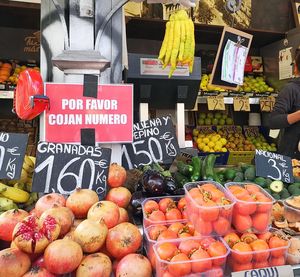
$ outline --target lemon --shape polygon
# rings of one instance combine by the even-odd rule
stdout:
[[[217,134],[216,135],[217,139],[220,140],[221,139],[221,135]]]
[[[223,145],[222,144],[220,141],[217,141],[215,144],[215,146],[220,148],[221,149]]]
[[[198,137],[203,138],[205,137],[205,134],[201,133],[198,133]]]
[[[209,138],[205,137],[204,139],[203,137],[203,143],[208,144],[210,142]]]
[[[223,146],[227,144],[227,140],[224,138],[222,138],[221,137],[220,142]]]
[[[215,151],[214,148],[210,148],[209,152],[212,153],[216,152]]]
[[[197,138],[196,141],[197,145],[198,144],[203,142],[203,139],[201,138]]]
[[[199,149],[199,150],[203,150],[206,145],[202,142],[201,142],[197,144]]]
[[[214,151],[217,152],[221,152],[222,147],[216,145],[214,148]]]
[[[209,141],[207,145],[211,148],[214,148],[215,144],[213,141]]]
[[[206,144],[203,148],[203,152],[209,152],[210,150],[210,149]]]
[[[216,143],[219,139],[218,138],[215,134],[213,137],[212,135],[211,141]]]
[[[223,152],[227,152],[227,150],[224,146],[221,150]]]

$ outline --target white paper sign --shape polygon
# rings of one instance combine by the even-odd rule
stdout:
[[[222,63],[222,67],[221,80],[230,83],[241,85],[243,84],[244,74],[244,69],[247,56],[247,48],[241,45],[239,45],[235,42],[228,40],[224,49]]]
[[[141,58],[140,61],[140,74],[143,75],[153,75],[164,76],[168,76],[170,71],[170,65],[169,65],[164,68],[162,63],[160,60],[151,58]],[[189,66],[187,65],[177,65],[175,70],[173,74],[173,76],[188,76],[190,75],[189,70]]]
[[[291,65],[293,61],[292,58],[292,47],[288,48],[286,48],[279,51],[279,80],[288,79],[293,77],[293,66]]]

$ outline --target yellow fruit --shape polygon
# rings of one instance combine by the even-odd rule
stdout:
[[[227,140],[225,138],[221,138],[220,141],[223,146],[227,144]]]
[[[203,137],[203,143],[208,144],[210,142],[209,138],[205,137],[204,139]]]
[[[219,139],[218,138],[215,134],[213,137],[212,135],[211,141],[216,143]]]
[[[209,147],[205,145],[203,148],[203,152],[210,152],[210,148]]]
[[[223,152],[227,152],[227,150],[224,146],[221,150]]]
[[[215,147],[217,147],[221,149],[223,145],[222,144],[220,141],[218,141],[215,143]]]
[[[203,150],[206,145],[205,144],[201,142],[202,143],[198,143],[198,145],[197,143],[199,150]]]
[[[221,152],[222,147],[216,145],[214,148],[214,151],[217,152]]]
[[[215,152],[214,148],[209,148],[211,149],[207,152],[214,153]]]
[[[203,138],[205,137],[205,134],[203,134],[199,133],[198,136],[198,137]]]
[[[210,141],[209,141],[207,145],[211,148],[214,148],[215,144],[214,142]]]
[[[199,144],[203,142],[203,139],[201,138],[197,138],[196,141],[197,144]]]

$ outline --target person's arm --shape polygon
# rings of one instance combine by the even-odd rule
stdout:
[[[281,91],[276,99],[275,105],[272,113],[270,114],[268,122],[268,126],[272,129],[279,129],[286,128],[300,120],[300,111],[298,111],[291,113],[289,112],[292,110],[293,104],[293,87],[291,86],[287,86]]]

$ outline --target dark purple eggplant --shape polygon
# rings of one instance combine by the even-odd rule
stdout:
[[[160,196],[165,195],[166,191],[166,186],[164,181],[164,177],[158,172],[154,170],[148,170],[143,173],[142,180],[143,187],[146,192],[149,196]]]
[[[141,191],[137,191],[132,194],[131,201],[130,203],[133,209],[133,214],[137,215],[142,213],[142,202],[147,198],[147,194],[145,192]]]
[[[164,177],[164,182],[165,188],[167,193],[172,195],[178,188],[175,182],[174,178],[170,177]]]

